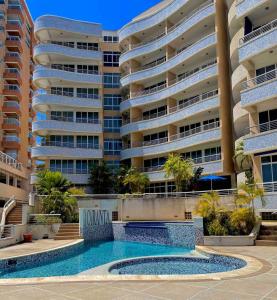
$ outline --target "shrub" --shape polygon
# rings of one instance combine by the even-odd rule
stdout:
[[[37,214],[36,219],[37,224],[48,225],[59,223],[63,222],[62,221],[59,217],[55,216],[38,215]]]
[[[228,235],[228,229],[221,225],[219,220],[218,219],[214,219],[211,223],[209,223],[208,227],[208,231],[209,235],[222,236]]]
[[[230,223],[238,232],[238,234],[247,235],[250,233],[254,226],[256,221],[256,217],[253,213],[251,208],[238,208],[232,212],[230,219]]]

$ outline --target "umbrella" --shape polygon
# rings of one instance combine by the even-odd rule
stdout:
[[[204,176],[200,178],[200,181],[210,181],[211,183],[211,190],[213,190],[213,181],[222,181],[227,179],[225,178],[220,176],[212,175],[206,175],[208,176]]]

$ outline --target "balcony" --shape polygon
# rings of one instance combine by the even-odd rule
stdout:
[[[216,37],[215,33],[210,35],[203,38],[192,45],[186,47],[182,49],[173,57],[172,57],[167,61],[164,59],[158,60],[151,64],[141,67],[137,69],[131,74],[127,75],[121,79],[122,86],[126,86],[134,82],[147,79],[147,78],[151,78],[155,76],[159,76],[164,73],[178,66],[186,61],[192,57],[199,54],[200,51],[206,50],[216,44]]]
[[[238,18],[244,17],[250,14],[251,12],[252,11],[258,7],[266,3],[266,2],[270,3],[270,1],[266,0],[265,1],[257,0],[236,0],[236,14]]]
[[[2,145],[4,149],[18,149],[16,150],[20,149],[20,138],[16,136],[4,136],[3,138]]]
[[[66,84],[70,83],[77,84],[83,84],[102,85],[102,75],[95,73],[88,74],[84,73],[79,73],[74,70],[76,69],[67,69],[69,68],[59,69],[51,68],[43,66],[37,66],[33,74],[33,81],[35,85],[39,88],[48,88],[49,86],[57,84],[57,82],[63,82]]]
[[[21,115],[20,104],[16,101],[4,101],[2,109],[3,113],[16,113],[17,115]]]
[[[6,68],[3,75],[4,79],[9,80],[15,80],[21,85],[22,83],[21,74],[19,69],[17,68]]]
[[[203,175],[210,174],[218,174],[223,172],[223,167],[221,159],[221,154],[214,154],[216,155],[207,156],[199,158],[193,160],[195,164],[196,167],[200,167],[204,168],[203,173]],[[147,174],[150,180],[150,182],[159,182],[166,181],[169,179],[165,177],[165,173],[163,170],[163,166],[155,166],[157,167],[149,168],[145,168],[144,167],[143,172]]]
[[[91,110],[91,109],[95,110],[96,109],[102,109],[102,103],[101,99],[99,95],[92,95],[70,94],[63,93],[62,95],[51,94],[51,91],[46,91],[46,93],[35,93],[32,100],[32,106],[35,111],[45,112],[57,109],[57,107],[83,108]]]
[[[277,69],[276,69],[256,77],[248,81],[243,83],[242,87],[243,89],[241,93],[241,101],[242,107],[247,107],[255,105],[267,101],[273,101],[277,94]]]
[[[20,85],[12,84],[4,84],[4,88],[3,93],[4,96],[13,96],[18,98],[16,99],[21,99],[21,90],[19,86]]]
[[[15,19],[13,20],[9,20],[7,21],[7,25],[6,29],[9,33],[10,31],[19,33],[20,36],[23,36],[23,25],[21,20],[19,19]]]
[[[277,120],[266,123],[260,124],[256,126],[250,128],[250,134],[244,138],[244,148],[246,153],[249,154],[261,153],[263,152],[272,151],[277,149]]]
[[[22,42],[21,38],[18,36],[7,36],[6,41],[6,47],[9,48],[16,48],[21,52],[23,51]]]
[[[131,107],[135,107],[142,106],[157,102],[171,97],[187,89],[194,87],[198,84],[204,81],[212,78],[217,76],[218,72],[217,63],[215,59],[213,59],[204,63],[193,70],[187,72],[178,78],[169,82],[168,86],[164,85],[154,89],[145,91],[145,90],[140,91],[132,95],[132,99],[125,99],[120,105],[121,112],[130,109]]]
[[[277,19],[271,22],[246,35],[242,38],[240,40],[239,54],[239,58],[240,62],[251,59],[252,58],[260,53],[267,51],[276,47],[277,43]]]
[[[141,157],[160,154],[168,153],[173,152],[197,145],[220,140],[221,136],[220,126],[219,122],[215,122],[207,125],[203,125],[192,130],[191,130],[168,137],[162,139],[144,142],[133,143],[131,148],[126,149],[122,150],[121,155],[121,160],[128,159],[134,157]]]
[[[4,153],[0,151],[0,163],[2,163],[11,167],[17,170],[21,171],[22,169],[22,164],[18,162],[18,161]]]
[[[121,135],[124,136],[132,132],[138,132],[148,130],[175,123],[182,120],[205,111],[211,110],[219,106],[218,90],[215,90],[199,95],[180,105],[171,108],[161,116],[157,115],[150,116],[148,119],[144,118],[137,119],[133,119],[132,123],[123,125],[121,128]]]
[[[83,159],[87,158],[98,159],[103,159],[103,152],[99,145],[85,144],[81,144],[54,142],[42,142],[41,145],[31,148],[31,155],[33,159],[39,159],[43,160],[56,158],[57,159],[66,157],[68,159]]]
[[[8,130],[20,132],[20,123],[18,119],[14,118],[5,118],[3,122],[2,128],[3,130],[7,130],[8,132]]]
[[[180,21],[174,25],[166,32],[161,33],[157,36],[153,36],[143,43],[130,45],[132,49],[122,54],[120,58],[120,65],[125,64],[128,60],[136,58],[136,57],[145,55],[158,50],[166,46],[179,37],[184,33],[200,22],[211,16],[215,14],[215,7],[213,1],[207,1],[204,5],[199,7],[195,10],[190,13]],[[122,42],[122,30],[119,34],[120,39]],[[178,2],[183,2],[181,1],[175,1]],[[151,23],[151,28],[153,25]]]
[[[16,52],[9,51],[7,52],[6,53],[5,58],[5,62],[8,63],[15,63],[19,65],[21,69],[22,67],[22,62],[20,53]]]
[[[102,60],[103,55],[101,51],[95,50],[88,50],[77,48],[67,47],[49,42],[47,43],[43,43],[39,44],[34,47],[34,54],[33,56],[36,61],[41,64],[45,64],[54,61],[61,61],[67,58],[78,61],[82,60],[86,60],[98,62]]]
[[[100,120],[77,119],[75,123],[72,118],[56,118],[51,120],[44,120],[34,121],[32,125],[32,132],[33,132],[39,135],[44,136],[48,135],[53,132],[56,133],[78,133],[93,134],[91,133],[97,134],[101,134],[103,131],[102,126]]]

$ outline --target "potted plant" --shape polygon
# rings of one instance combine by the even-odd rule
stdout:
[[[32,233],[24,233],[23,236],[24,242],[27,243],[31,243],[32,241]]]

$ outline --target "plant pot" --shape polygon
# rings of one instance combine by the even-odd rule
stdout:
[[[30,233],[26,234],[23,234],[24,242],[27,243],[31,243],[32,241],[32,234]]]

